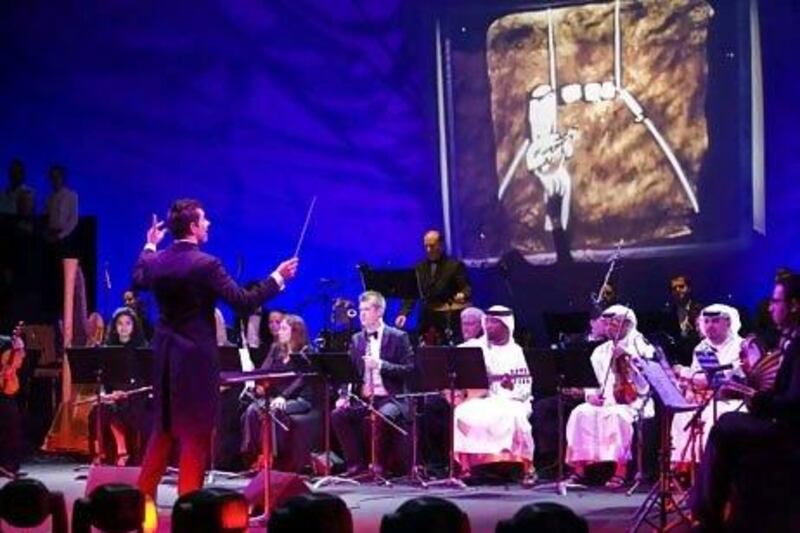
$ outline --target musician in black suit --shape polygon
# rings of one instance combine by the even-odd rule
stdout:
[[[200,250],[199,245],[207,241],[210,222],[206,217],[202,204],[196,200],[182,199],[172,204],[168,213],[167,226],[175,239],[171,247],[156,253],[156,245],[163,239],[165,230],[154,214],[153,223],[147,234],[147,243],[134,268],[134,282],[139,287],[153,290],[160,314],[152,343],[154,355],[154,426],[145,455],[139,480],[139,487],[146,495],[153,496],[166,467],[173,444],[180,443],[178,492],[182,494],[201,488],[219,402],[219,366],[214,311],[216,300],[221,299],[238,309],[252,309],[280,291],[286,281],[295,275],[299,263],[295,257],[280,264],[274,272],[250,289],[240,288],[224,268],[220,260]]]
[[[770,316],[781,333],[782,361],[772,390],[757,392],[748,403],[748,413],[732,412],[722,415],[712,429],[705,449],[692,504],[693,515],[703,531],[740,530],[797,531],[800,526],[800,511],[796,503],[800,491],[797,487],[800,462],[797,451],[800,447],[800,276],[794,274],[776,281],[769,307]],[[726,524],[724,517],[725,505],[730,501],[733,511]]]
[[[457,330],[459,312],[466,307],[471,295],[471,289],[464,263],[445,255],[441,233],[431,229],[424,236],[423,242],[426,255],[426,259],[418,263],[415,267],[422,298],[422,305],[419,321],[419,331],[427,344],[441,344],[447,342],[458,343],[453,331]],[[394,323],[399,329],[405,326],[408,316],[416,304],[416,300],[405,300]]]
[[[414,369],[413,353],[408,336],[405,332],[386,325],[383,321],[386,304],[384,297],[375,291],[366,291],[359,298],[359,311],[362,331],[353,335],[350,350],[350,357],[360,377],[361,396],[367,401],[372,395],[375,408],[383,415],[398,425],[404,423],[408,417],[408,405],[394,396],[406,392],[406,381]],[[366,407],[359,403],[353,403],[344,397],[340,397],[331,416],[332,427],[342,447],[348,467],[348,474],[354,475],[365,468],[369,459],[363,436],[364,423],[368,419]],[[404,438],[385,423],[379,423],[377,427],[378,457],[374,458],[376,465],[388,466],[393,458],[396,464],[404,460]]]

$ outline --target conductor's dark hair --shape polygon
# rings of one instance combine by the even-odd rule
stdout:
[[[191,223],[199,223],[199,210],[203,208],[202,204],[198,200],[192,199],[179,199],[174,202],[169,209],[167,217],[167,227],[175,239],[183,239],[190,235],[190,231]]]

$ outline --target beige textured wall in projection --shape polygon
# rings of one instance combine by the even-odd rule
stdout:
[[[643,124],[634,122],[634,116],[619,98],[593,103],[582,101],[558,105],[557,131],[575,130],[574,154],[566,163],[573,180],[570,220],[573,249],[612,247],[622,238],[628,246],[670,242],[691,234],[692,207],[669,162]],[[704,113],[707,71],[706,47],[707,29],[714,12],[704,0],[646,0],[638,2],[624,2],[621,10],[622,64],[622,85],[633,94],[670,145],[696,192],[699,170],[708,147],[707,125]],[[487,51],[498,180],[502,180],[521,144],[531,136],[527,113],[531,89],[549,83],[548,28],[546,9],[505,15],[492,23],[487,34]],[[614,3],[554,9],[551,14],[554,23],[557,86],[614,81]],[[551,247],[551,239],[544,227],[543,186],[523,162],[517,169],[502,200],[513,221],[512,245],[524,253],[538,253]]]

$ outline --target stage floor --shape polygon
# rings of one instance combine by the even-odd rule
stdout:
[[[571,492],[564,496],[557,495],[553,488],[541,485],[526,489],[518,485],[498,486],[480,486],[464,489],[420,488],[397,484],[391,487],[379,487],[372,485],[323,487],[323,491],[337,494],[345,500],[352,513],[357,533],[378,532],[382,515],[393,511],[406,500],[421,495],[435,495],[451,499],[469,515],[473,533],[492,533],[498,520],[510,517],[523,505],[539,501],[556,501],[568,506],[587,519],[593,532],[616,532],[628,530],[632,523],[631,518],[645,499],[643,491],[631,496],[598,488]],[[84,495],[86,480],[75,478],[83,472],[75,470],[81,465],[74,463],[27,463],[23,468],[29,477],[41,480],[49,489],[64,492],[70,512],[74,500]],[[159,531],[169,531],[169,514],[177,496],[175,486],[164,482],[159,488],[158,502],[159,520]],[[217,476],[212,485],[241,489],[248,483],[247,479],[227,479]],[[49,531],[46,523],[40,528],[26,531]],[[251,531],[265,531],[258,528],[251,528]],[[686,531],[685,527],[675,531]]]

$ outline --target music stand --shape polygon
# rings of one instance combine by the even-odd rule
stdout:
[[[454,445],[455,423],[455,410],[454,401],[456,388],[461,389],[488,389],[489,385],[483,355],[483,350],[479,347],[451,347],[427,346],[421,348],[417,353],[417,367],[420,379],[420,390],[435,391],[449,390],[451,401],[451,417],[448,434],[449,442],[449,457],[448,478],[430,482],[427,486],[441,486],[459,488],[466,488],[465,484],[455,477],[455,456]]]
[[[237,383],[224,383],[225,373],[241,373],[243,370],[239,352],[240,348],[234,345],[218,346],[218,356],[220,375],[222,386],[235,388],[241,385]],[[211,436],[209,465],[210,467],[206,473],[206,484],[214,484],[216,475],[228,479],[235,479],[245,475],[241,473],[230,472],[216,468],[216,461],[218,453],[217,446],[217,427],[219,424],[219,420],[214,425]],[[220,409],[222,409],[225,398],[220,393]]]
[[[407,300],[416,300],[420,299],[422,293],[418,277],[415,269],[411,268],[401,269],[386,269],[374,270],[365,264],[361,264],[358,268],[361,275],[362,283],[365,290],[376,291],[380,293],[386,298],[395,298]]]
[[[557,343],[565,336],[577,335],[585,331],[590,319],[590,313],[586,311],[577,311],[560,313],[552,312],[543,312],[542,317],[549,343]]]
[[[154,370],[154,351],[150,348],[139,348],[134,350],[135,355],[134,360],[137,378],[143,383],[151,384]]]
[[[674,413],[693,411],[697,407],[686,400],[662,364],[656,361],[642,359],[640,364],[643,376],[650,386],[651,393],[660,407],[660,428],[661,434],[659,478],[634,516],[634,524],[630,531],[636,532],[644,523],[658,531],[666,531],[683,522],[692,523],[684,513],[673,496],[673,489],[680,489],[670,465],[671,455],[671,424]],[[667,524],[668,515],[673,512],[679,513],[678,521],[672,524]],[[654,522],[648,515],[657,507],[658,523]]]
[[[360,484],[352,479],[331,475],[330,457],[331,453],[330,420],[330,385],[337,386],[359,381],[358,373],[347,352],[331,352],[311,355],[310,359],[313,367],[321,378],[323,385],[323,417],[325,456],[325,471],[323,476],[314,482],[312,488],[316,490],[327,484],[345,483],[355,485]]]
[[[125,390],[139,383],[150,383],[151,375],[143,372],[144,368],[137,359],[137,355],[132,349],[124,347],[101,347],[96,348],[67,348],[69,365],[73,384],[92,384],[97,385],[95,424],[96,424],[96,451],[98,456],[102,456],[105,450],[104,446],[102,416],[102,394],[104,389],[120,389]]]
[[[538,490],[553,488],[562,496],[566,495],[568,488],[587,488],[582,485],[569,485],[565,483],[564,468],[566,441],[565,436],[564,389],[580,389],[595,388],[599,386],[591,361],[591,353],[597,344],[587,343],[566,348],[542,350],[526,353],[526,357],[532,375],[536,376],[534,388],[538,394],[551,395],[555,393],[557,400],[558,439],[557,476],[556,482],[536,486]]]

